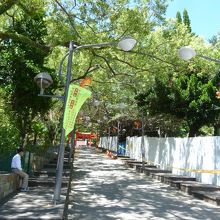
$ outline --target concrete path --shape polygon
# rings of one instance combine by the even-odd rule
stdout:
[[[98,153],[91,149],[81,149],[74,166],[76,167],[74,176],[73,187],[71,194],[72,204],[69,208],[69,219],[86,220],[111,220],[115,219],[120,220],[172,220],[176,219],[185,220],[220,220],[220,208],[200,200],[194,198],[169,186],[156,181],[146,176],[131,169],[125,168],[125,167],[120,160],[113,160],[100,153]]]
[[[63,211],[66,190],[62,189],[61,200],[59,204],[55,205],[53,203],[53,197],[54,187],[43,187],[37,186],[39,187],[30,187],[30,192],[20,192],[10,199],[4,204],[0,208],[0,220],[6,219],[11,220],[15,219],[18,220],[29,220],[37,219],[35,220],[44,219],[50,219],[52,220],[61,219]]]

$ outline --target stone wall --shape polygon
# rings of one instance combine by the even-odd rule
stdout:
[[[17,175],[13,173],[4,173],[6,174],[0,173],[0,201],[5,197],[11,193],[15,191],[16,191],[17,188],[19,188],[19,179],[18,175]]]
[[[56,158],[57,158],[58,146],[56,147],[52,147],[47,150],[48,151],[41,155],[34,154],[36,153],[25,152],[24,160],[24,164],[26,165],[22,166],[25,172],[27,172],[29,171],[30,176],[31,176],[33,172],[41,170],[44,166],[44,165],[49,163],[52,160]],[[29,170],[28,168],[28,164],[30,165]]]
[[[11,193],[15,192],[19,187],[19,176],[13,173],[7,173],[3,171],[4,172],[0,172],[0,202],[8,195]],[[31,170],[32,172],[40,170],[44,165],[48,163],[52,160],[57,157],[57,148],[53,148],[47,151],[44,155],[40,156],[33,154],[30,155],[31,156],[30,160]],[[29,155],[25,156],[25,160],[28,160],[28,156],[29,156]]]
[[[43,156],[32,155],[31,158],[31,162],[32,172],[38,171],[42,169],[44,165],[49,163],[52,160],[57,157],[57,154],[55,152],[51,152],[53,153],[48,154],[43,157]]]

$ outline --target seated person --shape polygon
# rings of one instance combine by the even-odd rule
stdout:
[[[24,154],[24,149],[22,147],[18,147],[20,148],[17,148],[17,153],[12,159],[11,166],[12,172],[17,174],[18,175],[22,178],[22,184],[20,190],[20,191],[24,192],[28,191],[28,176],[29,178],[28,174],[22,171],[21,162],[21,158]]]

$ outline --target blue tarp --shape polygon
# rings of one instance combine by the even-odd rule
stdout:
[[[120,142],[118,146],[118,150],[117,154],[120,155],[125,155],[126,145],[126,141],[122,141],[124,142]]]

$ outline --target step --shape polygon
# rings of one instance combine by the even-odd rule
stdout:
[[[135,164],[134,167],[138,172],[143,173],[143,164]],[[155,169],[158,167],[154,165],[150,165],[146,164],[144,166],[144,171],[145,171],[152,168],[153,169],[154,168]]]
[[[156,166],[152,167],[145,167],[144,172],[147,176],[155,177],[154,176],[153,174],[158,173],[169,173],[169,174],[173,172],[170,170],[165,170],[157,168],[156,167]]]
[[[127,160],[125,160],[125,163],[128,164],[142,164],[142,162],[140,161],[138,161],[131,159]],[[145,164],[147,164],[146,161]]]
[[[101,153],[104,151],[100,148],[96,148],[96,150],[95,148],[96,152]]]
[[[56,172],[56,168],[43,168],[39,171],[37,172]],[[70,171],[69,167],[67,170],[64,166],[63,171],[64,172],[69,172]]]
[[[191,194],[195,197],[199,199],[201,199],[205,201],[214,205],[218,205],[219,207],[220,203],[220,191],[209,192],[205,191],[191,191]]]
[[[54,159],[49,162],[51,163],[57,163],[58,158],[54,158]],[[69,159],[69,157],[64,157],[64,162],[68,163]]]
[[[63,164],[69,165],[70,164],[68,159],[64,159]],[[54,161],[51,161],[47,164],[55,164],[56,165],[57,164],[57,160],[52,160]]]
[[[45,171],[35,171],[33,174],[34,177],[46,176],[49,177],[56,176],[56,170],[52,171],[48,171],[44,170]],[[69,176],[70,172],[65,170],[62,174],[62,176]]]
[[[186,181],[194,181],[192,182],[196,181],[196,178],[194,177],[185,176],[181,175],[178,175],[166,173],[154,173],[156,174],[151,174],[151,176],[155,179],[156,179],[162,182],[170,184],[170,186],[177,187],[179,190],[180,188],[180,184],[185,182]]]
[[[99,147],[98,147],[95,149],[105,150],[105,148]]]
[[[127,158],[120,158],[121,161],[125,163],[129,161],[132,161],[130,162],[135,161],[135,159]]]
[[[133,159],[130,159],[130,161],[128,160],[124,161],[127,163],[136,164],[142,164],[142,162],[141,161],[137,161]],[[144,163],[147,164],[147,162]]]
[[[69,154],[65,154],[64,156],[64,160],[68,160],[69,156]],[[56,157],[52,160],[57,161],[58,157]]]
[[[136,161],[127,161],[125,162],[126,166],[127,166],[131,168],[133,168],[134,166],[134,169],[136,165],[142,165],[142,162]],[[145,164],[146,165],[147,165],[146,161]]]
[[[193,182],[197,181],[196,178],[192,179],[188,179],[186,178],[182,180],[171,180],[168,182],[167,183],[171,186],[177,188],[179,191],[180,189],[181,184],[186,182],[189,181],[193,181]]]
[[[57,165],[57,161],[53,161],[47,164],[45,165],[52,165],[56,166]],[[63,164],[67,166],[71,164],[67,161],[64,161]]]
[[[45,186],[54,187],[55,185],[55,178],[49,177],[50,178],[46,177],[45,178],[43,177],[39,177],[37,178],[29,178],[29,179],[28,183],[29,187],[40,186]],[[68,185],[68,178],[62,178],[62,187],[67,187]]]
[[[180,190],[189,194],[192,194],[192,191],[203,191],[210,192],[219,191],[220,193],[220,187],[209,184],[205,184],[197,182],[189,181],[187,181],[180,184]]]
[[[46,169],[48,168],[52,168],[56,169],[57,165],[58,164],[47,164],[42,168]],[[63,164],[63,168],[68,169],[70,169],[70,165],[68,164]]]
[[[121,159],[130,159],[130,157],[122,155],[118,155],[117,157]]]
[[[104,153],[109,149],[102,148],[100,148],[98,149],[102,150],[103,154]]]

